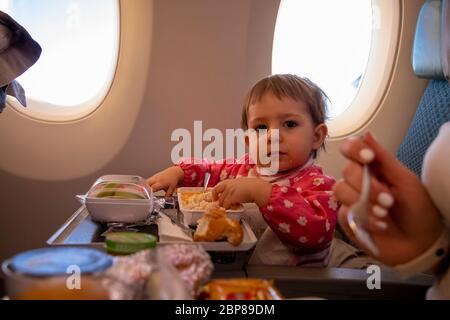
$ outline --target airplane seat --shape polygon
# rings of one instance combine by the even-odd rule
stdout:
[[[399,160],[420,177],[421,176],[422,162],[426,151],[431,143],[435,139],[442,124],[450,120],[450,97],[449,72],[450,42],[450,0],[427,0],[423,5],[420,11],[417,23],[412,56],[413,70],[418,77],[430,79],[429,83],[420,102],[410,127],[396,154]]]

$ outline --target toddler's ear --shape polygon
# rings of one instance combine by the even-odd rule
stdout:
[[[314,130],[314,134],[313,149],[319,149],[322,145],[324,141],[328,134],[328,129],[326,125],[324,124],[319,124]]]

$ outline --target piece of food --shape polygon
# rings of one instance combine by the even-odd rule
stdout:
[[[118,191],[120,190],[114,191],[103,191],[99,192],[96,196],[98,198],[104,198],[123,199],[146,199],[143,195],[136,193],[124,191]]]
[[[157,241],[156,237],[152,235],[143,233],[123,232],[113,232],[106,235],[105,245],[108,253],[114,254],[121,255],[131,254],[142,250],[154,248],[156,247]]]
[[[146,189],[142,186],[130,183],[118,183],[112,182],[110,183],[104,183],[94,186],[89,192],[89,196],[99,198],[124,199],[147,199],[147,193]]]
[[[184,209],[191,210],[206,210],[209,205],[213,203],[219,203],[213,200],[212,192],[211,188],[205,192],[201,191],[185,191],[181,193],[181,199]],[[241,205],[232,205],[230,209],[233,210],[237,210],[241,209]]]
[[[163,247],[163,251],[168,259],[176,269],[177,269],[191,294],[194,295],[198,288],[210,278],[214,267],[209,254],[199,245],[174,244]]]
[[[109,293],[110,299],[114,300],[147,299],[148,295],[147,287],[149,280],[154,272],[163,268],[167,268],[167,263],[173,265],[180,275],[186,288],[192,296],[210,277],[213,270],[213,265],[209,255],[200,245],[186,244],[176,244],[161,246],[154,250],[144,250],[132,255],[116,258],[116,264],[104,272],[102,283]],[[172,283],[164,282],[159,284],[161,290],[172,286]],[[156,250],[161,250],[165,257],[166,264],[158,258],[158,253]]]
[[[225,209],[221,208],[216,204],[210,204],[206,211],[201,219],[199,219],[197,228],[194,234],[194,241],[205,242],[212,242],[226,238],[229,243],[237,247],[243,241],[243,231],[240,222],[227,217]]]
[[[281,294],[274,287],[271,282],[263,279],[218,279],[211,281],[203,287],[199,295],[199,299],[208,300],[282,300],[283,298]]]
[[[117,258],[116,263],[110,268],[103,273],[102,285],[108,290],[110,299],[113,300],[141,300],[146,298],[146,286],[149,279],[156,266],[151,258],[153,250],[144,250],[131,255]]]

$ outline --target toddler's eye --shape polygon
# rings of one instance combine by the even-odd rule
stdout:
[[[257,125],[255,128],[255,130],[259,131],[260,130],[267,130],[267,126],[263,124],[259,124],[261,125]]]
[[[284,124],[284,126],[289,128],[293,128],[297,126],[297,123],[294,121],[286,121]]]

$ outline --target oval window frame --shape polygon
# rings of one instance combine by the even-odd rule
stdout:
[[[327,121],[329,140],[338,140],[362,131],[367,127],[379,111],[389,89],[397,63],[403,16],[402,0],[372,0],[373,18],[372,38],[369,55],[365,71],[362,78],[360,86],[351,104],[341,114]],[[274,47],[275,36],[272,45]]]
[[[116,18],[114,25],[115,32],[114,51],[111,63],[111,67],[106,77],[104,84],[98,91],[96,95],[87,101],[79,104],[68,106],[56,105],[48,102],[35,100],[27,97],[27,107],[23,107],[15,98],[8,96],[7,101],[7,105],[15,112],[31,120],[46,123],[68,123],[81,120],[91,115],[100,108],[108,95],[112,87],[117,71],[119,61],[121,42],[121,0],[114,0]]]

